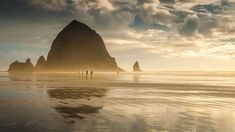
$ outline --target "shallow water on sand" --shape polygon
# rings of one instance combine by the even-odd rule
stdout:
[[[139,74],[125,73],[116,74],[114,73],[95,73],[93,77],[86,77],[81,75],[61,73],[59,74],[43,74],[21,75],[10,75],[7,73],[0,73],[0,132],[6,132],[10,131],[29,132],[98,132],[235,132],[235,73],[227,72],[157,72],[155,73],[143,73]]]

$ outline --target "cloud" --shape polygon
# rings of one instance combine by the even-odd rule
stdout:
[[[223,11],[223,6],[220,4],[214,3],[210,3],[212,4],[200,4],[192,7],[191,9],[196,12],[209,13],[207,12],[211,13],[215,13],[216,14],[224,12]]]
[[[40,7],[47,10],[62,10],[66,8],[67,4],[69,4],[69,1],[65,0],[49,0],[51,1],[45,0],[29,0],[30,4],[33,5]]]
[[[111,11],[115,10],[115,8],[112,3],[111,1],[107,0],[85,0],[81,1],[79,0],[75,0],[71,3],[73,3],[76,8],[76,9],[80,9],[82,8],[86,10],[92,10],[107,11]]]
[[[198,33],[205,37],[209,37],[213,36],[213,31],[220,27],[220,23],[229,24],[233,22],[226,21],[222,18],[230,13],[230,17],[232,15],[231,12],[235,10],[232,7],[233,3],[226,0],[219,2],[215,0],[210,0],[206,2],[201,1],[189,0],[139,0],[135,3],[131,2],[121,2],[109,0],[49,0],[22,0],[20,1],[16,0],[12,0],[12,2],[4,0],[2,5],[6,5],[8,7],[2,6],[0,15],[2,15],[7,18],[11,17],[11,13],[13,18],[14,17],[19,16],[20,19],[30,19],[30,21],[42,21],[43,19],[47,21],[64,21],[64,20],[68,21],[72,19],[77,19],[82,22],[86,23],[92,27],[98,29],[111,28],[124,28],[129,26],[138,30],[158,29],[169,32],[170,31],[174,32],[180,29],[179,35],[186,36],[196,35],[192,32],[195,30],[195,26],[190,29],[185,23],[187,18],[195,13],[198,17]],[[190,32],[190,34],[185,34],[183,28],[186,31]],[[11,10],[16,10],[17,11],[10,13],[7,13]],[[18,7],[15,9],[11,8],[13,7]]]
[[[76,0],[49,0],[51,1],[45,0],[29,0],[29,3],[32,5],[48,10],[68,10],[70,8],[80,9],[89,10],[93,9],[100,10],[114,10],[114,8],[112,4],[109,0]]]
[[[158,4],[157,3],[160,1],[156,0],[137,0],[137,5],[147,4],[152,3]]]
[[[98,6],[99,4],[98,8],[103,8],[107,10],[111,11],[115,9],[111,2],[108,0],[97,0],[98,2]]]
[[[218,18],[212,16],[207,14],[198,14],[200,22],[198,30],[198,32],[204,36],[205,37],[209,37],[213,36],[213,30],[219,27],[220,21],[219,23],[220,19],[219,21]]]
[[[79,11],[83,10],[84,11],[88,11],[95,10],[101,12],[111,11],[115,10],[115,7],[114,7],[112,2],[108,0],[49,0],[51,1],[45,0],[29,0],[29,3],[34,6],[40,8],[50,11]]]
[[[176,0],[158,0],[162,3],[164,3],[173,4],[177,2]]]
[[[175,16],[171,14],[168,10],[156,10],[155,13],[153,13],[152,17],[154,22],[158,22],[164,24],[170,24],[174,21],[175,17]]]
[[[130,24],[130,28],[131,27],[137,30],[145,30],[152,29],[156,29],[164,31],[169,31],[169,28],[165,25],[158,22],[154,22],[150,24],[150,23],[144,21],[143,18],[140,17],[142,16],[136,15],[132,24]]]
[[[199,23],[199,17],[198,19],[197,15],[193,14],[195,15],[191,15],[186,18],[183,24],[180,28],[179,30],[180,34],[187,36],[191,36],[195,35],[198,31]]]

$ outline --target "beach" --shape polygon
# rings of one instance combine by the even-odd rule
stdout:
[[[188,72],[183,71],[167,72],[162,71],[160,72],[132,73],[96,73],[91,77],[76,73],[43,73],[21,74],[15,74],[11,75],[5,72],[0,72],[0,131],[54,132],[129,132],[226,132],[235,132],[235,72]]]

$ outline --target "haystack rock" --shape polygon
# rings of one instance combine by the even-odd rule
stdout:
[[[47,57],[46,65],[49,70],[70,71],[87,69],[91,69],[99,71],[124,71],[120,68],[119,68],[114,58],[110,56],[106,48],[103,40],[99,34],[97,32],[86,25],[75,20],[74,20],[61,31],[53,42],[53,43]]]
[[[44,56],[40,56],[36,64],[36,68],[35,66],[36,70],[43,70],[44,69],[46,64],[46,60],[45,60]]]
[[[133,66],[133,72],[142,72],[142,70],[141,70],[138,62],[137,60]]]
[[[29,73],[33,71],[34,69],[34,68],[33,64],[32,64],[30,59],[27,59],[25,63],[16,61],[12,63],[9,67],[8,72],[13,73]]]

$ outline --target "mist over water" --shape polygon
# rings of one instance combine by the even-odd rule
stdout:
[[[0,131],[52,132],[62,132],[66,131],[71,132],[91,132],[95,131],[110,132],[157,132],[161,131],[168,132],[235,132],[235,73],[231,72],[157,72],[155,73],[95,73],[92,77],[79,74],[66,73],[18,75],[10,75],[7,73],[0,73]]]

